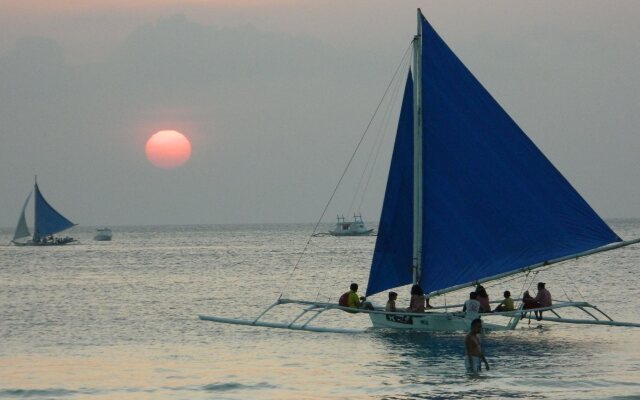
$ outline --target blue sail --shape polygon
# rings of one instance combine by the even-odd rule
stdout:
[[[412,282],[412,248],[413,226],[413,109],[413,83],[411,73],[408,74],[401,109],[381,216],[378,231],[369,280],[367,287],[367,295],[379,292],[389,288],[405,285]]]
[[[538,263],[588,250],[621,240],[592,209],[493,98],[442,40],[428,22],[422,17],[422,89],[423,146],[422,263],[420,283],[426,293],[514,271]],[[397,186],[407,184],[405,173],[398,170],[406,167],[403,162],[396,162],[396,156],[404,131],[399,128],[384,202],[379,235],[376,244],[367,293],[371,294],[410,282],[410,268],[412,233],[399,225],[411,212],[411,187],[398,194]],[[400,198],[404,199],[401,206],[396,206]],[[402,183],[393,182],[399,175]]]
[[[74,226],[74,224],[59,213],[45,200],[41,193],[37,184],[35,186],[35,217],[34,240],[38,240],[43,237],[56,233]]]

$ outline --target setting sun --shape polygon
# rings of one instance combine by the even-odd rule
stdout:
[[[146,143],[145,148],[145,152],[148,160],[155,166],[160,168],[169,169],[175,168],[181,166],[189,160],[191,153],[191,145],[188,139],[182,134],[174,130],[162,130],[151,136]]]

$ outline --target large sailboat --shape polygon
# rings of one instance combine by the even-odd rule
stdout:
[[[412,42],[413,62],[407,77],[375,248],[366,291],[367,296],[410,284],[419,284],[429,298],[517,274],[523,274],[564,261],[637,243],[640,239],[624,241],[603,221],[518,126],[450,49],[418,9],[418,31]],[[436,331],[468,330],[472,317],[466,313],[443,307],[431,309],[424,313],[388,312],[381,308],[356,310],[328,303],[287,299],[281,297],[254,320],[242,320],[201,315],[200,319],[225,323],[316,331],[346,331],[341,329],[319,327],[311,324],[323,312],[337,309],[368,314],[374,327]],[[556,301],[551,307],[538,307],[535,311],[545,311],[544,321],[586,324],[618,325],[640,327],[638,323],[617,322],[588,302]],[[514,310],[481,315],[487,330],[510,330],[515,328],[523,315],[523,303]],[[282,304],[299,304],[303,309],[291,323],[269,322],[266,316],[271,309]],[[563,313],[569,309],[585,312],[585,318],[567,318]]]
[[[67,236],[63,237],[54,237],[53,235],[69,228],[75,225],[52,207],[45,199],[40,190],[36,179],[33,191],[29,193],[23,205],[15,232],[12,241],[13,244],[19,246],[48,246],[63,245],[75,242],[73,238]],[[34,226],[32,235],[27,224],[25,213],[32,194],[34,194]],[[24,240],[26,238],[30,239]]]

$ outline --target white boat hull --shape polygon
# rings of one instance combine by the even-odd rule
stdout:
[[[442,332],[469,331],[472,320],[450,313],[433,312],[418,316],[414,314],[399,314],[369,313],[374,328],[382,328],[408,330]],[[511,329],[507,324],[501,325],[502,324],[488,323],[483,320],[483,331],[502,331]]]

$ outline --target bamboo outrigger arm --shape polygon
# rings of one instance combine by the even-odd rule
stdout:
[[[367,329],[356,329],[312,326],[309,324],[327,310],[342,310],[350,313],[379,314],[395,316],[422,318],[439,315],[448,316],[458,318],[464,318],[464,312],[458,311],[429,311],[425,313],[411,313],[404,311],[390,312],[380,309],[368,310],[343,307],[333,303],[318,302],[289,299],[280,299],[269,306],[253,320],[248,320],[202,315],[198,316],[201,320],[238,325],[255,326],[284,329],[318,332],[345,333],[350,334],[363,333]],[[640,323],[623,322],[615,321],[597,307],[585,302],[562,301],[548,307],[541,307],[533,309],[523,309],[522,305],[518,310],[480,314],[483,319],[499,317],[506,317],[512,319],[506,326],[506,330],[514,330],[520,320],[524,319],[524,315],[534,312],[550,311],[556,317],[542,317],[541,320],[545,321],[563,323],[631,327],[640,327]],[[288,323],[263,321],[266,314],[277,306],[286,304],[296,304],[304,306],[303,310]],[[589,315],[591,319],[564,318],[557,313],[559,309],[576,308]],[[604,319],[598,319],[597,313]],[[448,307],[451,308],[458,307],[462,305]]]

